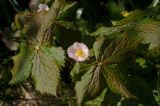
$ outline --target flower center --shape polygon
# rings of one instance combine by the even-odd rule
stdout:
[[[87,55],[86,54],[82,49],[78,49],[75,54],[78,58],[79,57],[83,58]]]

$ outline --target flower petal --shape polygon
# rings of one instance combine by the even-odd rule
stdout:
[[[46,4],[40,4],[39,3],[37,12],[46,11],[50,10],[49,9],[48,5]]]
[[[67,51],[68,56],[71,58],[75,57],[76,49],[72,46],[70,46]]]
[[[68,48],[67,52],[68,56],[76,61],[80,62],[86,60],[88,58],[89,54],[89,50],[87,46],[83,43],[76,42]],[[84,51],[84,55],[82,57],[81,55],[79,56],[75,55],[77,54],[78,51],[79,53],[79,49],[80,50]]]

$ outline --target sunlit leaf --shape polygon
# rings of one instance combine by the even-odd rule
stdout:
[[[62,68],[60,67],[64,66],[64,62],[66,62],[64,60],[65,58],[63,49],[61,47],[57,48],[55,47],[51,47],[43,46],[44,51],[43,51],[45,54],[53,59],[55,63],[58,67],[58,68]]]
[[[59,82],[60,77],[59,68],[64,65],[64,53],[62,49],[58,48],[50,47],[52,48],[47,47],[43,47],[41,48],[42,50],[38,52],[40,53],[35,54],[33,58],[32,76],[36,84],[36,90],[40,91],[42,93],[46,93],[51,94],[56,96],[56,93]]]

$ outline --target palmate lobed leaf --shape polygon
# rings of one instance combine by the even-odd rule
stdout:
[[[101,70],[99,65],[97,66],[91,66],[87,68],[85,68],[83,69],[87,71],[84,73],[82,73],[84,74],[80,76],[79,75],[80,79],[76,81],[75,89],[76,91],[76,95],[78,100],[78,104],[81,106],[84,102],[84,99],[92,99],[99,95],[100,94],[102,89],[103,89],[102,87],[103,83],[102,85],[101,73],[100,70]],[[77,71],[78,69],[77,70],[73,70],[71,71]],[[83,70],[78,70],[81,71]],[[73,73],[75,72],[71,72]]]
[[[59,75],[59,68],[61,68],[64,64],[64,51],[60,48],[51,47],[43,46],[41,52],[37,53],[39,54],[34,55],[33,64],[33,68],[32,76],[36,83],[36,88],[38,91],[50,94],[56,95],[57,88],[59,83],[60,76]]]
[[[141,38],[138,38],[130,36],[126,33],[124,31],[124,33],[117,35],[116,35],[112,38],[111,39],[107,37],[103,36],[98,37],[98,38],[95,42],[93,48],[93,49],[95,53],[96,58],[98,59],[100,58],[100,60],[106,63],[117,63],[121,61],[128,55],[125,54],[131,53],[129,54],[133,53],[141,42]],[[99,58],[97,58],[98,56]]]
[[[51,94],[56,96],[56,93],[59,82],[60,77],[59,68],[64,65],[64,53],[62,49],[60,48],[50,47],[42,47],[38,54],[34,54],[33,58],[32,77],[34,80],[36,84],[36,90],[40,91],[42,93],[46,93]]]
[[[130,92],[128,88],[126,87],[125,78],[122,73],[121,70],[109,69],[105,68],[110,64],[117,64],[122,61],[123,61],[123,58],[129,53],[131,53],[135,51],[139,43],[140,44],[141,43],[141,39],[131,36],[124,32],[124,33],[112,36],[112,37],[101,36],[98,38],[96,40],[93,46],[94,51],[96,59],[96,62],[93,62],[91,67],[84,69],[80,67],[82,67],[81,64],[75,64],[75,66],[71,73],[72,73],[72,78],[75,78],[75,76],[79,77],[79,79],[77,78],[76,77],[77,81],[75,79],[76,85],[75,90],[76,88],[76,93],[79,105],[80,104],[82,104],[86,97],[90,97],[90,98],[99,92],[101,92],[100,89],[101,88],[103,84],[102,85],[100,84],[102,80],[101,78],[105,78],[110,90],[116,93],[123,95],[127,98],[136,98],[136,96]],[[96,81],[94,83],[94,81],[96,77]],[[91,88],[92,86],[92,90]]]
[[[152,90],[148,84],[145,80],[139,77],[135,76],[128,77],[128,76],[121,72],[121,71],[117,66],[117,65],[108,65],[104,66],[104,70],[103,72],[105,76],[104,76],[107,82],[108,86],[112,92],[123,95],[126,99],[125,101],[127,101],[131,103],[141,103],[145,105],[146,106],[157,106],[157,104],[154,99],[154,97],[152,91]],[[132,102],[129,100],[133,100]]]
[[[28,49],[24,48],[23,49],[14,59],[14,67],[12,73],[13,77],[10,83],[13,84],[15,84],[23,81],[28,78],[30,74],[35,82],[36,88],[36,90],[42,93],[46,93],[48,94],[55,95],[56,97],[56,93],[60,78],[60,69],[63,65],[64,67],[64,58],[65,60],[64,52],[62,48],[50,47],[52,46],[48,45],[44,44],[46,45],[41,45],[39,49],[37,50],[34,48],[30,46],[26,46],[27,48]],[[26,51],[26,50],[30,50],[31,51]]]
[[[28,78],[30,74],[35,82],[36,91],[37,90],[41,92],[41,93],[45,93],[49,94],[54,95],[56,96],[56,92],[59,82],[60,77],[59,72],[62,66],[64,66],[64,60],[65,58],[63,49],[61,48],[51,47],[54,45],[48,45],[52,43],[51,42],[52,37],[50,33],[49,35],[47,32],[51,27],[51,25],[55,22],[57,18],[58,10],[60,9],[60,5],[59,0],[55,0],[51,7],[50,7],[49,11],[45,11],[32,13],[28,13],[21,16],[25,19],[25,21],[21,23],[25,25],[21,31],[26,36],[21,36],[27,38],[26,40],[25,47],[22,46],[20,49],[21,49],[20,54],[14,57],[14,67],[12,72],[13,77],[10,83],[15,84],[24,80]]]

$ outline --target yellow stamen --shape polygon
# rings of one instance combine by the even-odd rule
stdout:
[[[78,58],[79,57],[83,58],[87,55],[86,54],[82,49],[78,49],[75,54]]]

